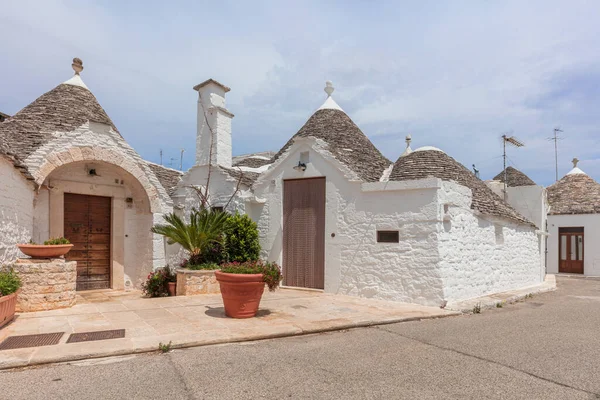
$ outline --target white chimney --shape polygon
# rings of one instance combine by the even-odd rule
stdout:
[[[225,98],[225,94],[231,89],[212,79],[206,81],[194,86],[194,90],[198,91],[199,95],[198,101],[197,122],[196,159],[196,165],[208,165],[211,158],[211,165],[218,165],[231,168],[232,159],[231,120],[235,116],[226,109]],[[211,142],[212,144],[212,155],[211,152]]]

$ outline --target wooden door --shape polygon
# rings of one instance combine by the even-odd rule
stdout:
[[[559,228],[559,272],[564,273],[584,274],[584,231],[583,227],[570,227],[568,228]]]
[[[111,198],[105,197],[64,193],[64,235],[74,246],[65,258],[70,261],[77,261],[77,290],[105,289],[110,288],[111,268]]]
[[[284,181],[283,205],[284,216],[283,229],[283,267],[284,285],[288,286],[320,289],[324,289],[325,243],[325,191],[326,183],[325,178],[290,180]]]

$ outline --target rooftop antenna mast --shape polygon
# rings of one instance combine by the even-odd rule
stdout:
[[[176,159],[172,157],[170,159],[169,167],[171,168],[173,167],[173,163]]]
[[[182,171],[183,155],[185,151],[186,150],[182,148],[181,150],[180,157],[180,171]]]
[[[562,140],[563,138],[558,136],[558,132],[563,132],[560,128],[556,127],[553,131],[554,134],[553,137],[547,138],[547,140],[552,141],[554,141],[555,153],[555,168],[556,174],[555,178],[557,182],[558,180],[558,169],[557,148],[557,144],[558,140]]]
[[[162,167],[163,163],[163,151],[161,148],[159,152],[160,154],[160,164]]]
[[[504,176],[504,200],[507,201],[507,178],[506,161],[507,157],[506,152],[506,147],[507,143],[515,147],[522,147],[525,145],[521,141],[514,136],[507,136],[507,133],[502,135],[503,144],[503,148]]]

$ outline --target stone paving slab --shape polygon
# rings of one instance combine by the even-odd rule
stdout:
[[[556,279],[555,275],[547,274],[544,282],[538,285],[523,288],[489,295],[457,302],[449,302],[445,308],[451,310],[459,311],[465,313],[472,313],[474,308],[477,306],[482,310],[497,307],[498,303],[503,304],[516,302],[532,295],[556,290]]]
[[[177,348],[282,337],[414,320],[445,317],[460,314],[455,311],[412,304],[334,295],[302,290],[281,289],[274,292],[265,292],[257,317],[248,319],[232,319],[225,316],[220,294],[145,299],[137,292],[102,291],[88,292],[79,296],[77,305],[72,308],[19,314],[16,320],[0,331],[0,341],[11,335],[19,335],[56,332],[66,332],[59,345],[34,348],[0,351],[0,369],[22,367],[32,365],[145,352],[157,351],[159,343],[172,343],[172,348]],[[126,329],[126,338],[66,344],[66,340],[71,333],[106,330],[111,329]]]

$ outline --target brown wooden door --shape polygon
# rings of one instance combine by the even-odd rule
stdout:
[[[110,248],[111,234],[111,198],[105,197],[64,193],[64,235],[74,246],[65,258],[70,261],[77,261],[77,290],[105,289],[110,288],[110,276],[111,254]]]
[[[584,274],[584,232],[583,227],[571,227],[569,228],[559,228],[559,272],[564,273],[569,273]]]
[[[290,180],[284,181],[283,205],[284,216],[283,229],[283,267],[284,285],[288,286],[320,289],[324,289],[325,243],[325,189],[326,183],[325,178]]]

